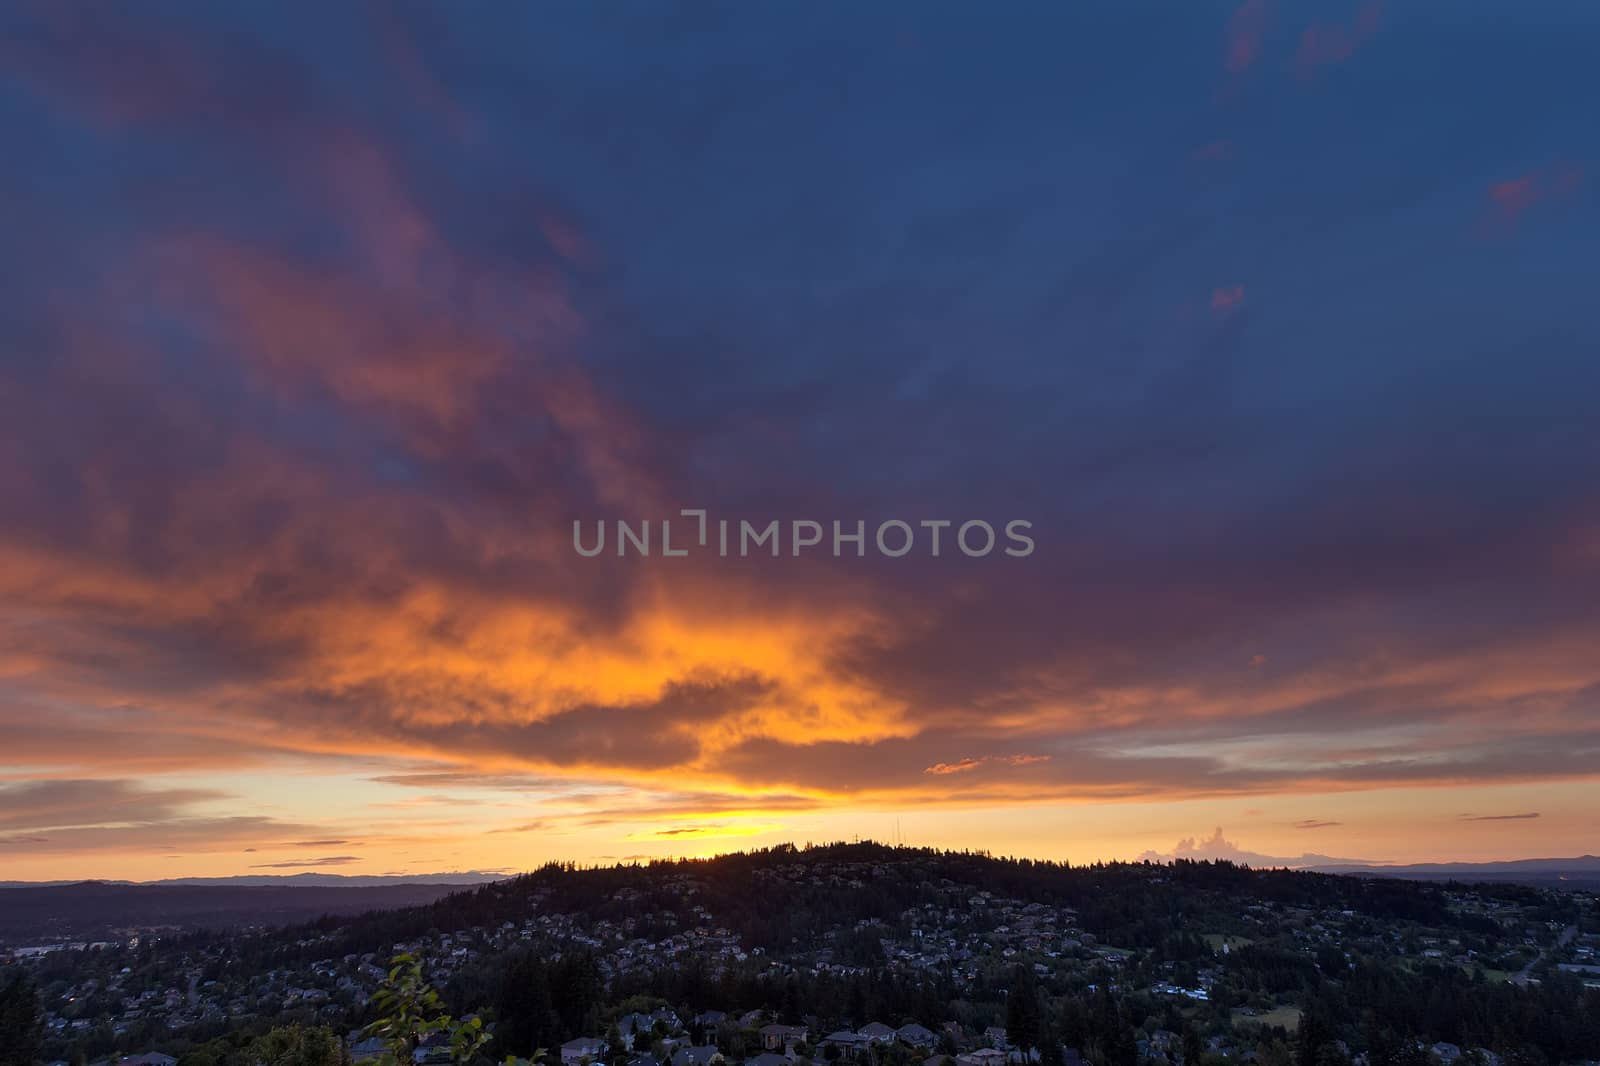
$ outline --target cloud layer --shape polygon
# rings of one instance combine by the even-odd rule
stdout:
[[[0,35],[0,122],[16,151],[0,185],[15,221],[0,260],[0,738],[0,847],[7,855],[338,846],[293,865],[348,863],[344,840],[423,848],[465,817],[483,829],[706,837],[809,812],[902,804],[994,806],[1593,780],[1599,762],[1600,436],[1584,238],[1600,219],[1585,163],[1600,146],[1577,94],[1600,27],[1580,4],[1507,29],[1357,4],[1320,22],[1256,1],[1189,7],[1157,26],[1129,15],[919,13],[914,36],[890,7],[830,27],[791,7],[635,12],[614,25],[583,8],[494,25],[427,12],[348,14],[311,28],[276,12],[15,10]],[[572,521],[669,518],[687,506],[736,520],[1030,519],[1039,545],[1029,558],[581,559],[570,548]],[[412,816],[272,810],[230,778],[283,771],[384,786]]]

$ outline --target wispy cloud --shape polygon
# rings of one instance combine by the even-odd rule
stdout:
[[[926,768],[925,773],[937,775],[945,775],[969,772],[986,765],[995,765],[1022,766],[1049,761],[1052,756],[1043,755],[1013,754],[1015,755],[991,755],[978,758],[965,758],[953,763],[937,763]]]
[[[1350,23],[1335,23],[1317,22],[1303,32],[1295,60],[1297,70],[1303,77],[1312,75],[1321,68],[1345,62],[1350,59],[1365,42],[1377,32],[1382,18],[1383,6],[1382,0],[1363,0]]]
[[[782,826],[775,823],[724,823],[713,824],[681,825],[640,830],[627,835],[627,839],[634,840],[660,839],[664,840],[709,839],[754,836],[780,831]]]
[[[1269,12],[1269,0],[1243,0],[1230,17],[1227,28],[1225,58],[1225,67],[1231,73],[1240,74],[1253,66],[1261,54],[1263,38],[1267,27]]]
[[[343,855],[323,857],[312,859],[257,864],[253,864],[251,868],[260,869],[286,869],[324,867],[346,865],[362,861],[359,857]]]
[[[1243,302],[1245,295],[1245,288],[1241,285],[1235,285],[1224,288],[1220,287],[1213,290],[1210,302],[1211,310],[1220,312],[1230,310]]]
[[[1562,162],[1534,169],[1514,177],[1503,179],[1490,184],[1485,195],[1494,219],[1505,226],[1514,226],[1526,214],[1538,205],[1555,200],[1563,200],[1571,196],[1583,186],[1586,176],[1583,167],[1572,163]]]

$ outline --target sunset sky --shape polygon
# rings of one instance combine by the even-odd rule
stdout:
[[[22,3],[0,21],[0,879],[493,870],[865,837],[1083,861],[1158,853],[1384,861],[1475,860],[1600,853],[1600,121],[1600,7],[1587,0],[935,4],[774,2],[689,4],[291,5]],[[735,521],[1030,520],[1031,556],[578,557],[572,523],[672,518],[684,507]]]

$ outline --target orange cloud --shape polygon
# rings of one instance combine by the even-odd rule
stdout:
[[[988,764],[997,764],[1020,766],[1049,761],[1052,756],[1046,755],[1032,755],[1019,754],[1006,756],[987,756],[980,758],[966,758],[954,763],[938,763],[926,768],[924,772],[929,774],[942,775],[967,772]]]

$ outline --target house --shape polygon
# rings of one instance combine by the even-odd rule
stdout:
[[[597,1037],[580,1037],[562,1044],[560,1051],[562,1066],[576,1066],[586,1060],[598,1059],[606,1049],[604,1041]]]
[[[693,1022],[702,1028],[705,1040],[713,1043],[717,1040],[722,1026],[726,1024],[727,1016],[724,1012],[716,1010],[708,1010],[696,1015]]]
[[[992,1047],[1004,1049],[1008,1044],[1006,1028],[992,1026],[985,1029],[984,1038]]]
[[[860,1034],[846,1030],[840,1030],[823,1039],[822,1043],[823,1047],[832,1046],[838,1048],[841,1058],[848,1061],[853,1061],[871,1044],[870,1039]]]
[[[349,1051],[352,1062],[357,1064],[374,1060],[382,1057],[388,1050],[388,1045],[381,1038],[371,1037],[351,1043]]]
[[[648,1047],[654,1032],[655,1018],[651,1015],[635,1012],[629,1014],[618,1020],[617,1026],[625,1048],[632,1051],[636,1046],[641,1048]]]
[[[932,1031],[917,1023],[910,1023],[900,1027],[895,1033],[895,1038],[901,1042],[911,1047],[934,1048],[937,1043],[937,1037]]]
[[[896,1034],[896,1030],[880,1022],[873,1022],[864,1026],[859,1030],[859,1034],[875,1044],[890,1043],[894,1041]]]
[[[444,1032],[433,1032],[421,1039],[411,1055],[416,1066],[441,1066],[452,1061],[452,1050],[450,1036]]]
[[[1007,1056],[1005,1051],[995,1048],[980,1048],[973,1051],[956,1056],[957,1066],[1005,1066]]]
[[[804,1026],[792,1026],[774,1023],[763,1026],[760,1030],[763,1048],[767,1051],[780,1051],[805,1042],[809,1032]]]
[[[670,1061],[671,1066],[710,1066],[714,1062],[721,1062],[723,1058],[718,1048],[713,1045],[682,1047],[673,1052]]]

